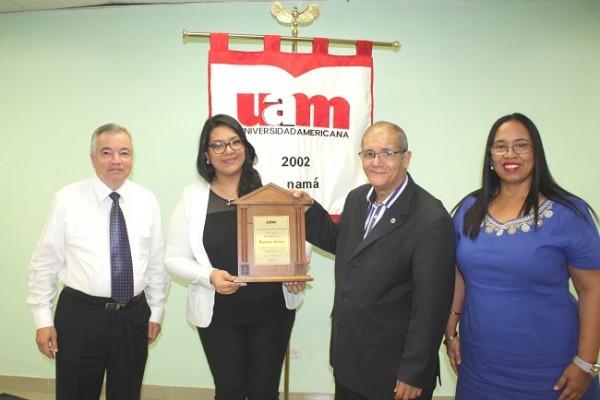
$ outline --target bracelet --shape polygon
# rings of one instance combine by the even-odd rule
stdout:
[[[588,362],[582,359],[577,355],[575,355],[572,361],[572,362],[585,372],[589,374],[592,378],[594,378],[599,375],[600,369],[600,365],[596,363],[594,364]]]
[[[458,333],[456,330],[455,333],[451,336],[447,338],[443,341],[443,344],[446,345],[457,338],[458,337]]]
[[[461,313],[453,311],[450,311],[451,316],[452,315],[456,315],[456,316],[460,317]]]

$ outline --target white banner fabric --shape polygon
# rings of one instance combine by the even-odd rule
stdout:
[[[288,53],[280,51],[280,38],[276,36],[265,36],[265,51],[255,52],[232,51],[228,49],[228,35],[212,33],[210,37],[211,47],[209,54],[209,115],[228,114],[238,119],[246,131],[248,140],[256,149],[259,161],[256,166],[260,173],[264,184],[271,182],[284,188],[306,190],[333,215],[341,213],[345,197],[350,190],[366,182],[358,155],[362,134],[372,122],[373,102],[372,90],[373,81],[372,42],[357,42],[357,55],[328,55],[328,39],[314,39],[312,53]]]

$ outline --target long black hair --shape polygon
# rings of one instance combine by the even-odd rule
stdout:
[[[200,138],[196,165],[198,173],[208,182],[212,182],[216,178],[216,173],[213,165],[208,163],[208,159],[205,154],[210,150],[208,146],[211,132],[217,127],[224,126],[231,128],[243,142],[245,151],[245,160],[242,166],[242,170],[237,192],[238,198],[261,187],[262,185],[260,174],[254,167],[258,160],[255,149],[248,141],[244,130],[240,123],[234,118],[225,114],[217,114],[207,119],[203,127]]]
[[[579,215],[585,219],[584,214],[576,205],[573,199],[578,199],[584,202],[594,217],[598,222],[598,216],[588,203],[564,189],[556,183],[551,174],[548,166],[540,134],[534,123],[525,115],[518,113],[513,113],[499,118],[493,125],[488,135],[483,163],[482,182],[482,187],[466,196],[453,208],[453,212],[457,209],[470,197],[475,197],[475,202],[464,215],[464,228],[463,233],[473,239],[477,237],[482,223],[486,215],[491,201],[498,196],[500,188],[500,179],[496,172],[490,168],[492,161],[490,150],[494,142],[496,134],[501,125],[509,121],[517,121],[523,124],[530,135],[533,146],[534,164],[532,174],[532,185],[520,211],[522,216],[533,209],[534,215],[534,227],[538,227],[539,215],[539,198],[540,194],[575,211]]]

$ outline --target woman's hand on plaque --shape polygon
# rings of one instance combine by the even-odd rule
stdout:
[[[210,283],[214,286],[216,293],[224,295],[229,295],[235,293],[239,288],[248,285],[243,282],[235,282],[236,277],[229,274],[227,271],[223,270],[216,269],[211,272],[210,277]]]
[[[284,282],[283,285],[287,288],[288,292],[297,294],[298,293],[302,292],[305,288],[306,283],[304,282]]]

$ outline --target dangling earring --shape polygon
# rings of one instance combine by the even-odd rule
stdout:
[[[206,163],[208,165],[210,165],[210,162],[207,158]]]
[[[494,168],[493,164],[491,161],[490,164],[490,170],[492,170],[493,172]]]

